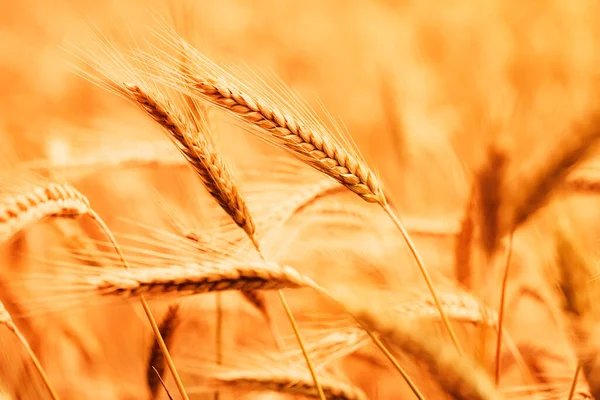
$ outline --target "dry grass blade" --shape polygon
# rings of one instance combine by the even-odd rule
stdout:
[[[31,348],[26,338],[22,334],[1,302],[0,303],[0,325],[6,326],[19,340],[31,359],[42,380],[53,400],[59,400],[59,396],[51,384],[46,373],[34,352]]]
[[[150,349],[150,353],[146,370],[146,378],[152,399],[156,398],[163,379],[166,366],[164,358],[159,345],[155,339]],[[172,342],[174,339],[174,334],[179,324],[179,308],[180,308],[179,304],[174,304],[169,307],[167,313],[163,318],[159,325],[159,330],[167,348],[171,347]]]

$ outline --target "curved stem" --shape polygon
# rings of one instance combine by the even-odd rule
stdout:
[[[450,336],[459,354],[464,354],[457,337],[446,314],[443,309],[440,301],[435,291],[429,274],[416,248],[404,226],[388,204],[383,207],[385,212],[386,212],[400,232],[408,246],[425,280],[427,286],[433,298],[435,304],[441,316],[442,321]]]

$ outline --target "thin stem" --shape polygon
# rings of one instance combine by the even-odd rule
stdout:
[[[413,392],[419,400],[425,400],[425,398],[419,390],[416,385],[401,366],[390,352],[383,344],[378,337],[374,335],[372,331],[361,324],[362,329],[368,334],[373,342],[379,349],[388,359],[399,372],[405,380]]]
[[[582,367],[582,363],[578,362],[573,379],[567,400],[572,400],[574,395],[579,374]]]
[[[295,335],[300,346],[305,359],[309,370],[316,388],[319,394],[319,398],[322,400],[326,400],[326,397],[317,377],[314,367],[306,349],[303,340],[301,336],[295,319],[288,304],[284,294],[282,290],[278,290],[279,297],[287,315],[290,322]]]
[[[181,396],[183,400],[189,400],[189,397],[186,392],[181,379],[177,371],[168,349],[163,339],[158,325],[144,296],[140,296],[140,301],[151,327],[160,349],[164,357]],[[109,228],[95,211],[90,210],[89,215],[98,225],[111,243],[121,260],[126,269],[130,269],[130,268],[117,242]]]
[[[49,379],[46,373],[39,360],[31,348],[31,347],[26,339],[22,334],[16,325],[13,321],[8,321],[6,324],[7,328],[15,334],[22,345],[25,349],[42,379],[44,384],[49,392],[53,400],[59,400],[59,396],[51,384]]]
[[[173,400],[173,398],[168,389],[164,381],[157,370],[153,365],[152,368],[157,376],[158,379],[166,393],[169,399],[169,400]]]
[[[217,365],[222,365],[222,357],[223,343],[222,339],[223,323],[222,300],[220,291],[216,295],[216,328],[215,332],[216,338],[215,337],[216,355],[216,361]],[[214,394],[214,399],[219,400],[220,396],[220,393],[217,389]]]
[[[388,204],[384,206],[384,210],[392,220],[401,233],[411,252],[416,261],[419,268],[425,280],[427,286],[434,300],[436,307],[440,313],[442,321],[446,328],[459,354],[463,355],[464,353],[448,318],[442,307],[442,305],[435,291],[429,274],[424,265],[423,261],[409,235],[405,228],[397,216]]]
[[[500,305],[498,320],[498,330],[496,348],[495,371],[495,384],[499,385],[500,371],[501,357],[500,355],[501,351],[503,327],[505,304],[505,297],[511,259],[512,255],[513,239],[514,232],[511,232],[509,236],[506,250],[504,274],[502,283]]]

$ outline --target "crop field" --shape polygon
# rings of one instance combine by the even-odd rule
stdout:
[[[257,0],[253,1],[135,0],[2,0],[0,12],[0,399],[104,400],[207,399],[433,400],[600,399],[600,127],[600,3],[586,0],[421,2],[408,0]]]

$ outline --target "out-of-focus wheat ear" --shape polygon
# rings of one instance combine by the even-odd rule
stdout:
[[[458,280],[464,287],[473,288],[472,275],[472,249],[474,236],[475,226],[476,196],[476,191],[474,185],[467,201],[467,202],[462,220],[460,225],[460,229],[455,239],[454,257],[455,261],[455,272]]]
[[[158,392],[161,382],[164,378],[164,374],[166,366],[165,360],[158,343],[154,338],[150,351],[146,372],[146,377],[151,396],[151,400],[157,398]],[[174,337],[175,332],[180,322],[179,311],[180,307],[177,303],[170,306],[159,325],[159,330],[167,348],[171,347]]]
[[[45,371],[37,357],[31,348],[27,340],[20,331],[12,319],[12,318],[2,303],[0,301],[0,325],[6,326],[19,340],[31,359],[36,369],[40,375],[45,385],[53,400],[58,400],[59,396],[51,384]]]
[[[555,188],[564,183],[569,172],[576,166],[583,162],[597,145],[600,134],[600,112],[596,112],[577,122],[571,127],[558,143],[550,143],[551,148],[546,149],[530,163],[526,163],[520,170],[514,172],[513,176],[505,181],[505,189],[508,194],[509,202],[503,221],[503,234],[513,230],[524,223],[534,214],[547,203]]]
[[[438,383],[448,394],[458,399],[481,400],[498,400],[502,399],[485,370],[466,355],[461,355],[451,349],[438,338],[429,336],[424,337],[421,331],[415,326],[414,321],[406,321],[397,317],[396,313],[386,300],[382,299],[375,292],[354,293],[347,288],[340,287],[332,291],[332,296],[363,326],[368,328],[385,341],[390,343],[424,364]]]
[[[503,192],[506,176],[506,169],[508,160],[505,152],[497,147],[491,146],[488,151],[487,161],[481,170],[477,173],[476,178],[478,205],[478,218],[477,225],[479,229],[480,240],[486,255],[490,258],[495,251],[499,243],[502,234],[500,224],[501,213],[500,210],[503,205]]]

